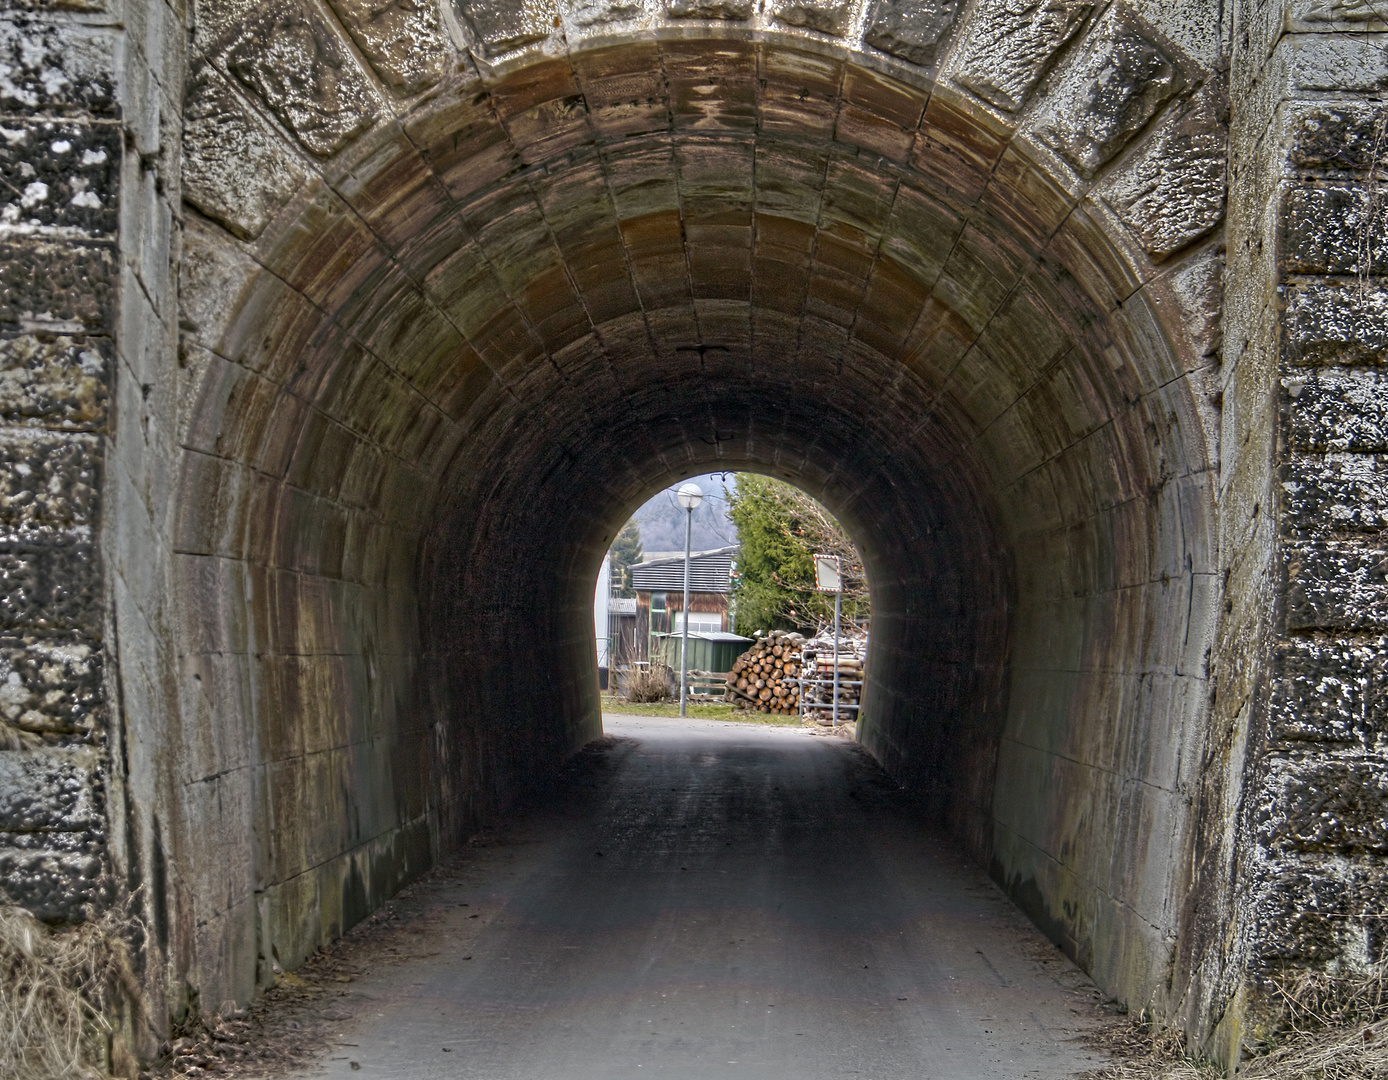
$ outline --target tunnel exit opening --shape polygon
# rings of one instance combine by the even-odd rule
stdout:
[[[198,313],[176,498],[172,585],[178,673],[160,690],[134,669],[129,678],[216,762],[214,803],[178,779],[174,859],[197,867],[208,814],[228,815],[223,855],[241,899],[190,921],[237,944],[207,965],[237,1001],[272,965],[306,956],[530,790],[600,731],[592,584],[618,529],[657,483],[709,470],[757,471],[810,492],[860,541],[873,587],[872,658],[859,741],[1052,936],[1115,994],[1146,1002],[1164,986],[1189,865],[1191,757],[1209,696],[1206,657],[1214,616],[1213,470],[1201,377],[1180,321],[1182,283],[1138,260],[1082,182],[976,102],[889,61],[868,65],[771,32],[750,40],[681,34],[548,58],[536,53],[466,89],[431,95],[347,163],[326,165],[247,242],[194,217],[185,230],[188,310]]]
[[[796,486],[752,472],[721,472],[688,477],[653,494],[618,531],[599,571],[593,600],[599,686],[612,706],[680,699],[681,665],[688,669],[689,701],[812,721],[822,719],[820,705],[828,702],[832,716],[834,657],[840,655],[843,666],[839,699],[845,721],[856,722],[870,631],[871,595],[865,564],[856,544],[827,508]],[[836,560],[842,585],[838,602],[820,587],[815,561],[820,555]],[[686,511],[675,497],[691,485],[700,491],[699,505]],[[684,593],[686,560],[690,587],[687,607]]]

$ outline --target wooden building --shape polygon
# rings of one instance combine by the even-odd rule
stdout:
[[[657,557],[631,567],[632,581],[636,594],[635,642],[638,661],[650,660],[652,635],[683,632],[684,555],[680,555]],[[729,605],[733,565],[737,547],[728,547],[690,553],[690,599],[689,628],[691,633],[722,633],[730,630]]]

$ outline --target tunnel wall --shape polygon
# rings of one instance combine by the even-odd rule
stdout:
[[[675,41],[492,70],[485,96],[458,90],[423,100],[402,127],[363,137],[303,130],[351,148],[324,180],[290,196],[238,249],[207,224],[188,229],[186,304],[222,309],[227,274],[244,291],[234,305],[190,320],[212,363],[253,370],[265,392],[215,393],[207,432],[238,432],[215,466],[290,490],[281,515],[292,552],[258,551],[238,532],[231,558],[304,570],[319,566],[361,445],[386,452],[352,499],[393,536],[428,535],[412,581],[374,610],[417,606],[428,627],[420,680],[402,663],[391,674],[433,710],[435,840],[444,847],[514,800],[595,730],[585,583],[616,522],[595,520],[592,505],[635,506],[659,477],[746,464],[801,484],[859,528],[880,595],[862,739],[1062,945],[1124,998],[1153,999],[1168,969],[1189,829],[1179,775],[1203,718],[1211,508],[1205,355],[1199,324],[1218,264],[1219,183],[1206,178],[1220,141],[1220,87],[1196,58],[1167,43],[1156,50],[1174,95],[1134,87],[1138,116],[1163,115],[1145,148],[1123,163],[1153,183],[1193,183],[1203,201],[1171,223],[1135,212],[1113,225],[1116,179],[1084,184],[1123,145],[1125,117],[1111,118],[1114,145],[1091,152],[1066,136],[1044,104],[1027,113],[1027,139],[950,87],[920,88],[831,57],[746,43]],[[1054,93],[1073,93],[1124,36],[1150,33],[1135,15],[1114,9]],[[234,235],[251,201],[213,188],[211,165],[191,156],[189,202]],[[250,506],[249,483],[217,486],[185,472],[186,504]],[[333,926],[311,891],[305,916],[262,916],[261,953],[291,924]],[[215,61],[192,79],[219,117],[238,104]],[[284,459],[253,457],[271,415],[288,427]],[[214,22],[205,29],[212,59],[241,31]],[[366,118],[371,99],[338,86],[340,111]],[[327,819],[302,874],[338,843]],[[1164,311],[1194,311],[1195,334]],[[392,459],[418,466],[408,487]],[[1152,257],[1197,245],[1173,264]],[[965,39],[958,63],[979,65]],[[997,73],[967,71],[980,87]]]
[[[1354,5],[1168,3],[1019,5],[786,4],[755,12],[466,3],[368,14],[355,3],[129,4],[4,10],[5,159],[2,423],[7,451],[3,852],[8,897],[60,923],[133,896],[151,932],[140,960],[145,999],[124,1030],[144,1054],[178,1017],[244,1000],[519,796],[597,729],[589,604],[596,563],[627,512],[658,486],[709,468],[755,468],[799,484],[836,510],[862,540],[880,596],[862,740],[1052,936],[1117,997],[1175,1015],[1227,1054],[1257,1017],[1255,976],[1285,965],[1371,961],[1378,862],[1375,516],[1376,293],[1349,289],[1376,91],[1382,26]],[[525,655],[528,677],[486,688],[487,654]],[[1329,914],[1288,929],[1309,896]],[[1240,182],[1222,231],[1226,164]]]
[[[1227,303],[1226,424],[1222,519],[1227,608],[1207,776],[1243,774],[1244,801],[1218,815],[1238,840],[1197,853],[1197,875],[1224,881],[1186,937],[1183,965],[1199,972],[1197,996],[1220,1022],[1215,1046],[1224,1057],[1267,1038],[1278,1016],[1270,979],[1312,968],[1360,972],[1382,963],[1383,799],[1382,629],[1380,567],[1382,497],[1375,475],[1383,449],[1375,388],[1383,353],[1384,219],[1369,189],[1383,116],[1388,22],[1365,6],[1241,3],[1235,8],[1243,47],[1235,52],[1232,87],[1243,107],[1235,131]],[[1256,433],[1276,432],[1269,448]]]

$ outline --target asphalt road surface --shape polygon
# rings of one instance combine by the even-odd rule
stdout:
[[[604,722],[616,745],[584,756],[548,804],[518,814],[495,847],[478,852],[438,896],[438,913],[413,956],[360,974],[345,995],[332,1049],[310,1075],[335,1078],[550,1080],[747,1077],[765,1080],[858,1077],[880,1080],[967,1080],[1071,1077],[1102,1062],[1077,1039],[1098,1024],[1094,986],[1039,935],[982,874],[922,828],[898,792],[854,744],[793,729],[716,722],[609,716]]]

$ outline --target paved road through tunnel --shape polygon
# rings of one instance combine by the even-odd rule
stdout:
[[[790,728],[608,716],[604,726],[616,743],[588,760],[554,799],[513,822],[499,858],[483,858],[442,894],[426,957],[365,972],[349,994],[352,1014],[314,1076],[422,1080],[427,1078],[748,1077],[977,1080],[1069,1077],[1096,1062],[1076,1039],[1096,1023],[1096,989],[975,869],[924,830],[906,800],[856,745]]]

